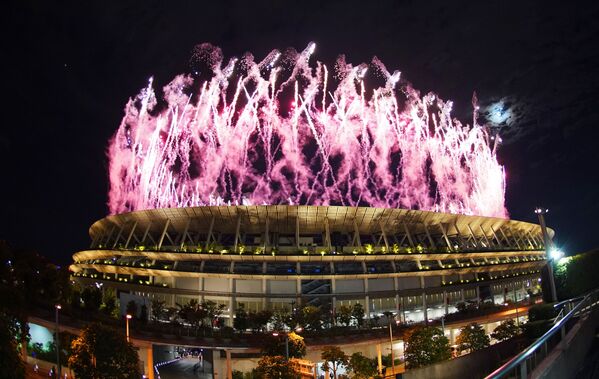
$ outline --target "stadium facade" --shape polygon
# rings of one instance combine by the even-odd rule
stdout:
[[[230,321],[240,303],[248,310],[292,308],[309,304],[328,306],[333,311],[343,305],[363,304],[367,317],[375,317],[386,311],[397,313],[402,321],[413,322],[438,318],[455,310],[458,303],[493,301],[497,303],[522,299],[539,291],[540,272],[546,261],[542,231],[539,225],[506,219],[411,210],[364,207],[271,205],[267,206],[210,206],[139,211],[109,216],[94,223],[89,231],[92,242],[90,248],[74,254],[71,270],[75,279],[86,284],[95,283],[147,299],[163,299],[168,305],[183,304],[192,299],[213,301],[226,306],[226,316]]]

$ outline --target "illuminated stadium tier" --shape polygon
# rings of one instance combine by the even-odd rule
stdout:
[[[211,206],[140,211],[109,216],[94,223],[90,228],[91,248],[73,254],[74,262],[71,267],[75,278],[84,283],[100,283],[137,296],[163,299],[170,305],[187,303],[190,299],[211,300],[227,306],[229,319],[241,302],[249,310],[290,308],[305,304],[323,305],[333,310],[343,305],[361,303],[370,317],[386,311],[399,312],[403,321],[417,321],[435,318],[453,310],[458,302],[494,301],[498,304],[538,292],[541,268],[545,263],[544,248],[540,225],[496,218],[449,214],[424,211],[362,207],[273,205],[269,206]]]

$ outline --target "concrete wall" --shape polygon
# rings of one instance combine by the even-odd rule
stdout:
[[[599,307],[595,307],[594,311],[581,323],[576,324],[568,333],[565,340],[565,345],[556,347],[549,356],[541,365],[536,368],[532,375],[533,377],[542,378],[572,378],[576,377],[596,336],[599,325]]]
[[[523,340],[511,340],[493,345],[486,349],[468,354],[461,357],[436,364],[416,369],[406,371],[403,375],[403,379],[418,379],[441,378],[448,379],[479,378],[483,377],[491,372],[498,367],[507,359],[520,350],[518,343]]]

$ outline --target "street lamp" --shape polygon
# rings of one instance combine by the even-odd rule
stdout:
[[[128,344],[130,342],[129,333],[129,320],[132,319],[132,315],[128,314],[126,316],[126,336]]]
[[[544,240],[547,262],[551,293],[551,298],[552,302],[557,302],[557,296],[554,278],[553,272],[552,261],[555,254],[551,252],[560,250],[554,249],[551,239],[548,234],[545,221],[544,215],[550,211],[546,208],[536,207],[535,212],[538,216]]]
[[[285,354],[286,360],[289,360],[289,334],[287,333],[285,333]],[[296,333],[301,333],[303,330],[303,328],[298,326],[295,330]],[[275,337],[278,337],[280,333],[276,332],[276,331],[271,334]]]
[[[56,326],[55,341],[56,349],[57,371],[57,377],[61,376],[60,350],[59,333],[59,310],[61,310],[61,305],[56,303],[55,308],[55,320]]]

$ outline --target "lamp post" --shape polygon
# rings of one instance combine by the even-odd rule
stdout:
[[[55,308],[55,320],[56,326],[55,341],[56,349],[57,371],[57,377],[58,379],[61,375],[60,350],[59,333],[59,310],[61,310],[61,305],[56,303]]]
[[[285,333],[285,354],[286,360],[289,360],[289,334],[287,333]],[[299,333],[304,330],[302,329],[304,328],[299,327],[295,329],[296,334],[297,333]],[[275,337],[276,337],[280,334],[278,332],[274,332],[271,334]]]
[[[129,331],[129,320],[132,319],[132,315],[128,314],[126,316],[126,336],[128,344],[130,342]]]
[[[551,260],[554,260],[552,256],[553,245],[551,239],[548,234],[545,221],[544,215],[548,213],[548,209],[540,207],[535,208],[535,212],[538,216],[539,221],[541,228],[544,240],[545,249],[548,268],[549,282],[550,280],[551,298],[552,302],[557,302],[557,297],[552,264]]]

